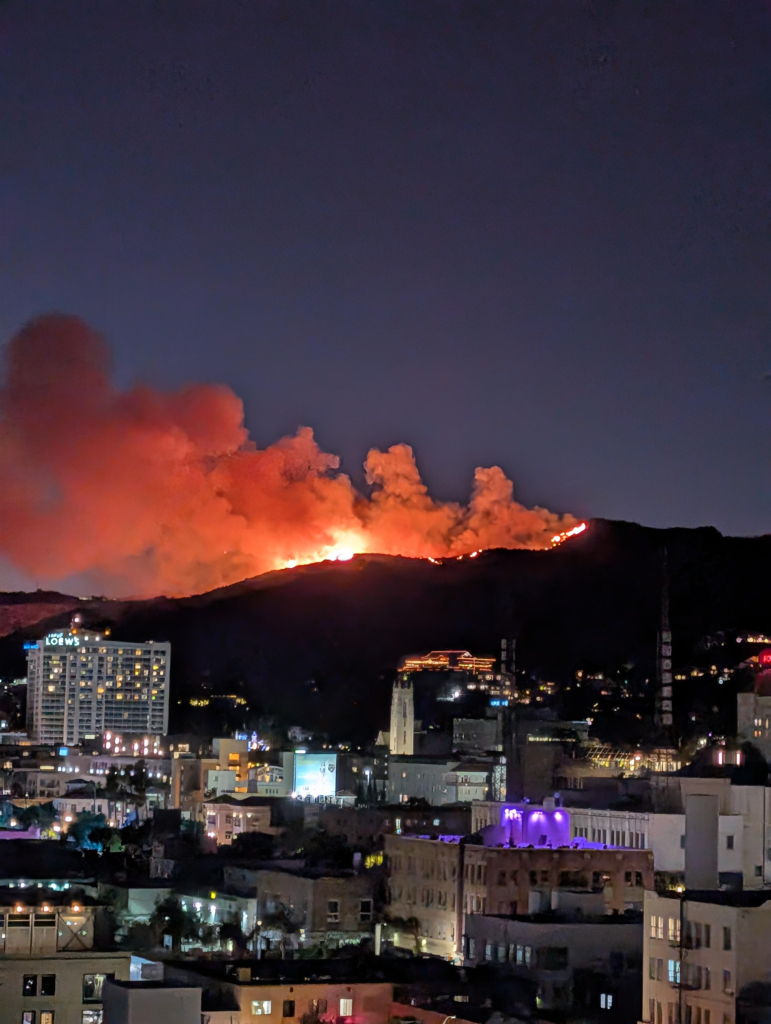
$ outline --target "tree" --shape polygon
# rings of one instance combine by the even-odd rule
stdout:
[[[263,914],[260,927],[263,932],[279,932],[279,946],[282,960],[286,957],[286,935],[296,934],[299,929],[298,923],[295,919],[291,908],[282,903],[278,903],[273,910]]]
[[[307,867],[319,867],[323,866],[344,869],[352,868],[354,848],[348,843],[346,836],[339,834],[328,834],[323,828],[307,834],[299,851],[305,856]]]
[[[105,814],[84,810],[75,815],[75,819],[69,826],[66,836],[68,842],[73,841],[79,850],[102,850],[102,845],[100,839],[104,836],[106,828]]]
[[[232,943],[235,950],[239,956],[244,954],[248,947],[248,937],[243,933],[237,914],[233,914],[219,926],[219,939],[221,944],[225,944]]]
[[[389,915],[386,919],[386,926],[396,932],[405,932],[413,938],[414,948],[415,955],[419,955],[421,951],[420,937],[421,927],[421,923],[418,918],[411,916],[407,918]]]
[[[236,835],[230,847],[224,845],[219,848],[219,852],[227,856],[242,857],[259,860],[269,860],[273,857],[275,846],[275,837],[267,833],[255,832],[243,832]]]
[[[176,953],[180,951],[183,940],[194,940],[199,938],[201,927],[201,922],[198,915],[182,907],[180,900],[175,895],[171,895],[158,902],[150,918],[150,924],[158,936],[170,935],[172,943],[172,951]]]

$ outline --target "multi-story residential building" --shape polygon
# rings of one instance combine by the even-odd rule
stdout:
[[[296,927],[293,941],[299,945],[323,942],[332,945],[356,944],[373,931],[374,924],[376,891],[380,875],[375,872],[331,871],[309,871],[296,872],[240,867],[236,865],[226,865],[225,875],[230,891],[256,895],[258,919],[266,918],[280,907],[288,908]]]
[[[175,963],[165,965],[165,978],[169,982],[201,987],[204,992],[215,993],[219,996],[218,1006],[228,1008],[219,1015],[216,1011],[211,1014],[212,1024],[253,1024],[256,1018],[269,1018],[276,1022],[300,1019],[308,1015],[315,1019],[359,1022],[363,1024],[382,1024],[392,1016],[393,984],[382,980],[369,980],[360,966],[342,964],[338,961],[316,961],[320,968],[311,972],[305,962],[282,961],[280,971],[270,969],[272,961],[255,961]],[[318,980],[322,974],[329,980]]]
[[[73,631],[50,633],[28,648],[28,685],[27,726],[31,736],[42,743],[73,745],[111,733],[165,735],[168,729],[170,644],[152,641],[139,643],[107,639],[103,634]]]
[[[456,759],[392,757],[389,763],[386,791],[388,803],[406,803],[412,799],[423,799],[435,806],[460,802],[484,801],[489,793],[492,768],[492,762],[463,762]]]
[[[0,990],[2,994],[2,1008],[0,1018],[9,1024],[103,1024],[104,1017],[102,1001],[103,987],[109,977],[128,981],[130,975],[131,953],[84,951],[69,951],[52,954],[22,955],[0,957]]]
[[[528,841],[538,843],[536,832],[559,830],[559,843],[625,849],[643,849],[652,851],[655,871],[671,876],[673,881],[683,876],[685,864],[685,801],[689,795],[712,794],[718,797],[718,866],[721,884],[754,889],[771,883],[771,863],[766,854],[771,847],[771,787],[731,785],[727,778],[672,777],[658,780],[651,802],[661,810],[624,810],[555,806],[553,801],[545,801],[543,806],[480,801],[472,804],[472,833],[491,826],[506,828],[501,841],[509,840],[508,832],[515,821],[526,819],[532,824],[536,819],[543,824],[531,829]]]
[[[576,849],[568,847],[485,846],[468,843],[456,837],[434,840],[403,836],[386,836],[384,841],[389,875],[390,914],[403,920],[418,919],[419,935],[397,932],[395,944],[409,948],[416,944],[421,952],[452,958],[459,958],[465,922],[469,914],[527,914],[550,908],[553,893],[563,889],[602,893],[606,913],[642,910],[643,891],[653,887],[653,857],[649,851],[635,850]]]
[[[282,830],[271,825],[272,809],[262,798],[256,797],[239,798],[225,794],[203,803],[204,825],[206,837],[216,840],[217,845],[231,845],[236,836],[243,833],[260,832],[275,835]]]
[[[0,952],[1,956],[55,955],[61,952],[78,952],[92,949],[95,943],[102,906],[86,896],[69,891],[52,891],[36,888],[0,889]]]
[[[627,1022],[636,1018],[642,994],[641,972],[642,952],[642,915],[606,915],[602,894],[582,894],[560,892],[556,908],[539,914],[510,916],[475,914],[467,917],[464,957],[466,967],[480,964],[499,965],[504,972],[536,981],[538,1007],[548,1011],[567,1013],[580,1006],[585,1014],[590,1007],[609,1021]]]
[[[383,835],[407,833],[438,838],[441,834],[466,835],[471,831],[471,805],[466,804],[448,804],[427,808],[421,806],[387,805],[342,807],[327,805],[306,805],[306,810],[316,812],[312,817],[306,815],[306,827],[310,824],[317,825],[329,833],[346,835],[351,842],[364,842],[377,843]]]
[[[745,988],[759,982],[767,983],[771,964],[768,936],[771,928],[771,893],[764,891],[693,891],[663,896],[649,891],[645,896],[642,1021],[652,1024],[734,1024],[737,1019],[737,1001]]]

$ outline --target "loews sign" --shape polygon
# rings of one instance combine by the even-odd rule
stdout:
[[[78,636],[61,632],[47,634],[44,642],[45,646],[79,647],[81,642]]]

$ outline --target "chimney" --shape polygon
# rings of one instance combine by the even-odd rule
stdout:
[[[714,890],[718,888],[718,795],[692,794],[685,797],[685,889]]]

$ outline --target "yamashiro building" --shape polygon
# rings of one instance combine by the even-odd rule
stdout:
[[[170,643],[152,641],[139,643],[106,639],[104,635],[73,630],[69,632],[55,632],[28,646],[27,728],[32,738],[41,743],[76,745],[83,740],[97,737],[108,731],[162,735],[168,732]]]

